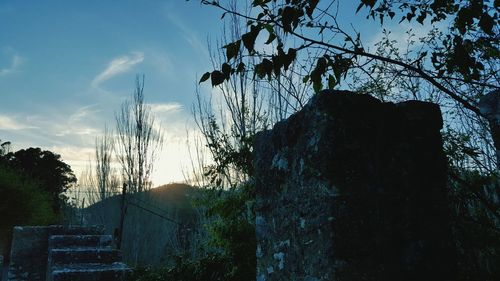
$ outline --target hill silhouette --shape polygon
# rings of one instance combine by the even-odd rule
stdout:
[[[168,184],[143,192],[127,195],[126,200],[127,209],[125,218],[122,249],[125,261],[130,264],[157,264],[183,252],[191,246],[191,238],[199,232],[199,218],[197,210],[192,205],[192,200],[201,193],[199,189],[185,184]],[[116,195],[89,206],[83,210],[83,223],[87,225],[99,224],[105,226],[107,234],[113,234],[114,230],[119,226],[122,195]]]

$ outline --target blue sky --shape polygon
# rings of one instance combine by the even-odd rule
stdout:
[[[0,140],[11,141],[15,150],[32,146],[50,150],[61,155],[64,161],[70,164],[78,176],[81,170],[92,156],[95,136],[102,132],[105,123],[114,128],[114,114],[124,99],[130,97],[134,88],[135,74],[146,74],[145,95],[165,129],[167,137],[166,145],[153,179],[156,184],[183,180],[181,168],[188,156],[186,145],[186,128],[192,128],[191,105],[194,99],[196,77],[211,69],[206,46],[207,39],[217,40],[221,29],[220,11],[200,4],[199,0],[135,1],[129,0],[111,1],[95,0],[75,1],[1,0],[0,8]],[[341,11],[344,25],[353,24],[361,31],[376,39],[380,34],[371,31],[376,22],[364,20],[364,16],[353,17],[357,1],[341,2],[347,4]],[[202,85],[204,91],[211,91],[208,85]]]
[[[104,123],[114,127],[114,113],[124,99],[129,97],[133,90],[135,77],[138,73],[146,75],[145,95],[148,103],[155,105],[156,113],[166,129],[168,142],[165,150],[179,151],[175,146],[183,143],[185,127],[189,126],[190,108],[194,95],[195,78],[210,68],[206,48],[206,38],[216,38],[220,28],[220,12],[203,6],[197,1],[176,1],[0,1],[0,139],[11,141],[15,150],[31,146],[37,146],[62,154],[63,160],[72,165],[77,174],[91,156],[94,139],[104,128]],[[180,172],[171,169],[179,167],[178,158],[182,155],[173,155],[170,167],[162,167],[163,173],[158,182],[182,180]]]

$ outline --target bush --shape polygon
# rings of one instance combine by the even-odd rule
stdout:
[[[144,267],[136,268],[129,280],[132,281],[162,281],[166,280],[187,281],[221,281],[238,280],[236,279],[228,279],[228,273],[230,273],[230,262],[224,255],[218,254],[210,254],[197,260],[191,260],[178,257],[177,260],[173,266],[156,268],[152,267]]]
[[[206,254],[200,258],[191,259],[179,256],[171,265],[157,268],[151,267],[142,267],[135,270],[130,281],[156,281],[165,280],[188,281],[254,281],[256,277],[256,244],[253,207],[254,197],[254,187],[250,184],[244,184],[239,187],[228,191],[208,190],[204,199],[198,202],[208,209],[207,215],[212,218],[207,226],[209,237],[203,250]]]
[[[6,245],[10,240],[12,227],[16,225],[47,225],[53,223],[58,219],[52,208],[52,202],[50,194],[42,190],[37,182],[31,179],[21,176],[18,171],[0,165],[0,212],[1,216],[0,225],[0,244],[5,255],[7,249]]]

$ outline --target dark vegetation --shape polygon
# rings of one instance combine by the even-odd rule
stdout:
[[[350,27],[341,26],[338,19],[344,16],[336,10],[337,1],[302,0],[260,0],[244,1],[200,0],[202,4],[219,9],[225,22],[225,34],[211,58],[214,69],[201,76],[200,83],[208,81],[222,93],[233,121],[228,125],[198,99],[195,109],[195,117],[204,135],[204,140],[215,162],[204,170],[205,187],[212,191],[206,204],[209,216],[216,218],[208,227],[210,231],[209,245],[219,250],[196,259],[179,259],[178,263],[160,269],[148,268],[136,271],[135,280],[235,280],[255,280],[255,237],[252,213],[253,197],[251,166],[252,136],[260,129],[265,129],[300,109],[310,95],[323,89],[345,88],[372,95],[384,101],[402,101],[412,99],[434,102],[441,106],[445,125],[443,132],[445,153],[448,159],[452,219],[459,264],[459,280],[499,280],[500,249],[500,214],[498,176],[491,129],[478,108],[478,99],[493,90],[499,89],[498,82],[498,23],[499,1],[465,0],[421,1],[392,1],[360,0],[358,9],[352,12],[366,16],[367,20],[377,22],[384,37],[371,49],[364,44],[365,35]],[[424,37],[417,37],[411,29],[406,31],[407,41],[397,42],[384,27],[389,22],[406,22],[418,25],[430,24],[434,26]],[[261,114],[253,107],[262,95],[269,88],[273,97],[263,101],[265,114]],[[257,48],[259,37],[263,38],[271,52]],[[236,106],[229,97],[242,102]],[[233,181],[235,173],[243,180]]]
[[[189,242],[195,241],[198,230],[198,213],[192,205],[192,200],[198,197],[200,193],[199,189],[183,184],[168,184],[149,190],[128,195],[126,200],[127,210],[123,232],[123,242],[122,249],[125,261],[132,265],[153,265],[157,266],[166,263],[173,263],[177,256],[190,252],[190,248],[195,246]],[[119,226],[120,218],[121,195],[114,195],[80,210],[75,208],[72,221],[78,224],[83,223],[89,225],[104,225],[106,233],[112,235]]]
[[[49,151],[44,151],[39,148],[32,148],[24,149],[14,152],[9,152],[9,142],[4,142],[0,151],[0,213],[2,217],[0,224],[0,243],[4,256],[8,258],[8,253],[12,227],[16,225],[46,225],[63,221],[61,209],[69,203],[63,193],[75,183],[76,179],[69,165],[63,162],[60,156]]]
[[[189,252],[179,253],[171,258],[161,266],[138,267],[131,278],[133,280],[186,280],[199,281],[206,280],[226,280],[230,281],[249,280],[254,276],[256,267],[255,254],[256,245],[253,220],[252,214],[248,212],[248,203],[253,197],[253,187],[249,184],[228,192],[219,193],[213,191],[207,191],[195,201],[195,205],[202,205],[208,207],[207,216],[211,217],[210,223],[205,226],[209,236],[200,243],[199,255],[192,257]]]
[[[255,134],[298,111],[312,94],[326,88],[347,88],[372,95],[384,101],[398,101],[412,99],[434,102],[442,106],[445,124],[443,132],[445,152],[448,158],[451,207],[461,280],[500,280],[500,209],[497,165],[489,127],[477,106],[477,99],[498,87],[498,23],[499,1],[466,0],[394,1],[360,0],[356,13],[365,14],[368,20],[377,22],[381,28],[390,21],[420,24],[429,23],[448,26],[447,31],[431,29],[426,37],[418,38],[408,30],[407,51],[398,49],[388,33],[370,51],[363,43],[363,34],[346,30],[338,24],[334,1],[300,0],[202,1],[204,5],[218,8],[229,24],[228,37],[222,38],[210,58],[214,68],[202,75],[200,82],[209,81],[222,92],[227,112],[231,114],[230,123],[216,116],[224,116],[204,104],[199,94],[194,109],[195,117],[203,136],[199,150],[207,149],[213,160],[213,164],[204,166],[196,181],[204,190],[193,203],[207,219],[202,223],[207,235],[195,238],[196,254],[189,250],[177,252],[159,266],[137,268],[131,280],[255,280],[254,192],[251,161],[252,139]],[[7,153],[5,142],[0,151],[0,210],[3,218],[0,227],[1,237],[6,237],[9,228],[15,224],[45,224],[57,221],[60,208],[67,199],[60,194],[76,181],[69,167],[63,163],[58,155],[32,148],[17,153]],[[255,47],[259,35],[263,36],[272,53],[266,53]],[[128,174],[128,182],[147,182],[143,175]],[[142,85],[138,82],[138,91],[142,93]],[[58,171],[54,177],[49,177],[52,171]],[[118,200],[111,197],[108,202]]]

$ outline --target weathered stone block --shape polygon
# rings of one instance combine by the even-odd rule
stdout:
[[[74,248],[76,249],[71,248],[69,249],[54,249],[50,251],[51,261],[52,265],[69,264],[96,263],[105,264],[109,264],[121,259],[122,257],[120,251],[115,249],[88,248]]]
[[[299,112],[270,130],[258,134],[254,145],[256,189],[257,280],[329,280],[455,280],[455,253],[452,243],[447,201],[446,176],[447,161],[443,152],[440,131],[442,127],[441,112],[436,104],[414,101],[395,104],[381,102],[367,95],[336,91],[324,91],[316,96]]]
[[[93,247],[96,248],[111,248],[113,243],[113,237],[110,235],[53,235],[49,237],[49,249],[72,248]]]
[[[70,265],[58,268],[53,271],[53,281],[88,281],[105,280],[122,281],[126,281],[131,272],[131,271],[125,264],[116,262],[118,263],[102,265],[104,264],[84,265]]]
[[[83,227],[79,226],[67,226],[55,225],[53,226],[16,226],[13,230],[13,238],[8,276],[8,281],[22,281],[27,280],[32,281],[45,280],[47,267],[48,247],[48,239],[50,235],[90,234],[102,234],[103,230],[102,226]]]

